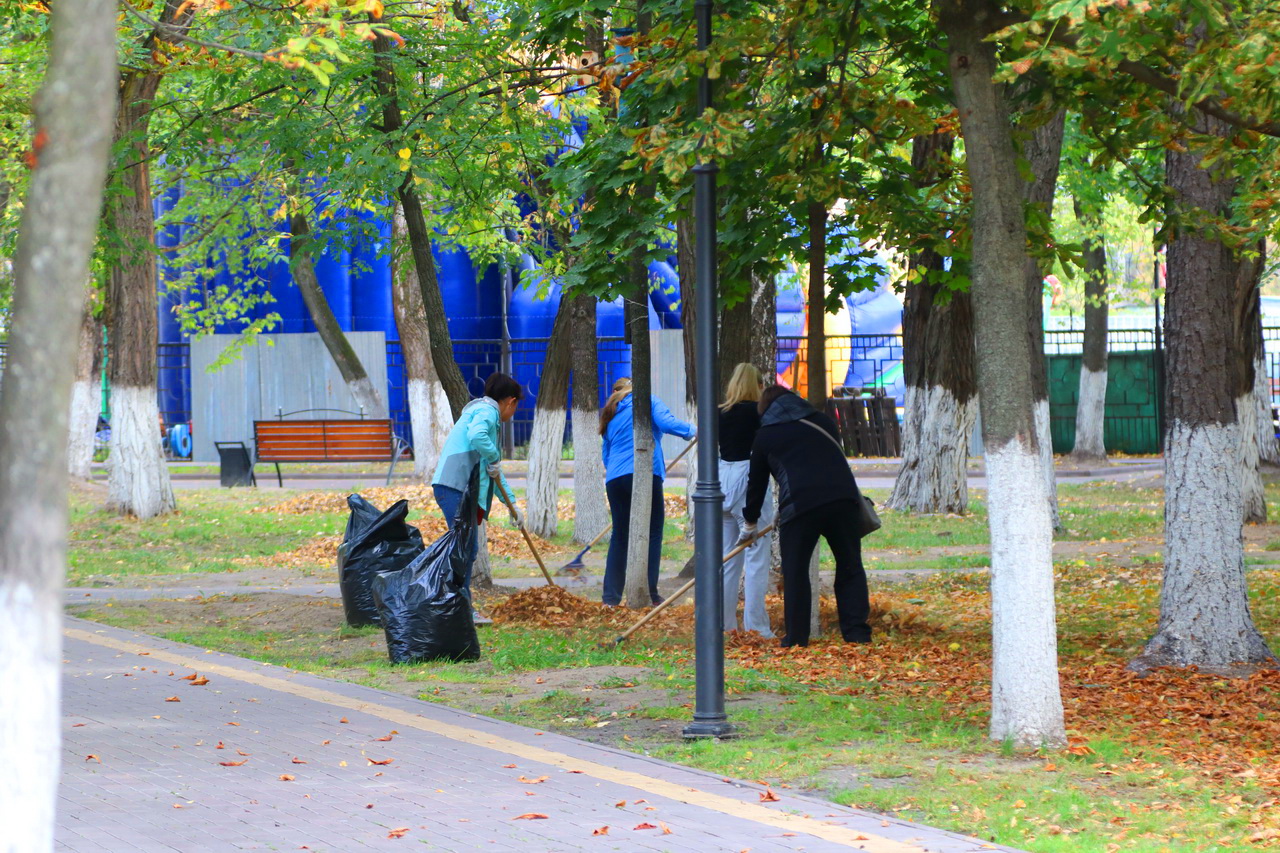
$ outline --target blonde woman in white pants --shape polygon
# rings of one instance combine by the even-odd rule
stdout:
[[[735,368],[728,383],[725,402],[720,407],[719,432],[720,475],[725,497],[723,520],[724,553],[728,553],[738,541],[746,495],[751,450],[760,421],[757,405],[763,386],[762,374],[753,364],[740,363]],[[764,602],[771,565],[771,549],[768,536],[761,539],[723,564],[723,625],[726,632],[737,628],[737,606],[740,584],[743,591],[744,608],[743,627],[767,637],[774,637]],[[766,525],[772,521],[773,509],[771,495],[766,495],[760,524]]]

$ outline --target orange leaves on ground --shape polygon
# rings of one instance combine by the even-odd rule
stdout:
[[[191,674],[181,677],[181,680],[194,681],[198,678],[198,673],[193,672]]]
[[[292,757],[292,763],[296,765],[299,764],[307,764],[308,762],[297,757]]]
[[[95,754],[90,754],[85,757],[85,761],[95,761],[101,764],[101,759]]]
[[[389,838],[401,838],[405,836],[410,829],[407,827],[403,827],[390,830],[387,836]]]
[[[508,769],[512,769],[516,768],[517,764],[506,764],[502,767]]]
[[[295,776],[288,774],[281,774],[278,780],[288,782],[295,781]]]
[[[599,836],[608,835],[609,831],[609,826],[605,825],[593,830],[592,835],[595,836]]]
[[[781,800],[769,787],[764,791],[759,793],[759,800],[762,802],[777,802]]]
[[[181,702],[180,698],[176,696],[173,696],[165,698],[164,702],[175,702],[173,703]]]
[[[514,817],[513,820],[535,820],[548,819],[548,815],[540,813],[526,813]]]
[[[191,686],[203,686],[209,684],[209,679],[206,677],[202,677],[191,680]]]
[[[663,822],[659,821],[659,826],[662,830],[662,834],[673,834],[672,830]]]
[[[349,722],[348,718],[344,717],[343,717],[338,721],[342,724],[348,724]]]
[[[226,723],[226,725],[231,726],[235,726],[239,727],[241,725],[239,722],[231,721],[230,721]]]
[[[368,764],[378,766],[385,766],[391,764],[394,760],[394,758],[384,759],[386,760],[376,760],[371,758],[367,758]]]
[[[241,766],[247,763],[247,759],[243,760],[237,761],[231,761],[219,762],[220,765],[226,767],[236,767]]]
[[[225,746],[223,742],[219,741],[215,747],[215,749],[222,750],[220,749],[225,749]]]
[[[389,734],[379,738],[373,739],[377,742],[388,742],[393,740],[393,735]]]
[[[649,830],[655,829],[659,828],[655,825],[647,822],[642,822],[634,827],[632,831]]]
[[[526,784],[539,784],[546,781],[549,777],[545,775],[532,779],[526,777],[522,775],[517,780]]]
[[[236,750],[237,754],[241,755],[242,756],[250,756],[251,754],[242,750],[238,748]]]
[[[628,800],[624,799],[614,804],[616,808],[623,808],[627,805],[627,801]]]

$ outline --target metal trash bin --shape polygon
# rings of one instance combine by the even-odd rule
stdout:
[[[220,486],[225,487],[256,486],[256,478],[254,474],[252,459],[244,442],[236,441],[232,442],[214,442],[220,461]]]

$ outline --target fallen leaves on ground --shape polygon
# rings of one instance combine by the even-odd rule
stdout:
[[[242,766],[247,763],[247,759],[239,761],[233,761],[219,762],[220,765],[226,767],[235,767]]]
[[[210,680],[206,677],[202,677],[191,680],[191,686],[203,686],[208,684]]]
[[[181,702],[180,698],[176,696],[173,696],[165,698],[164,702]]]
[[[549,777],[545,775],[532,779],[527,778],[522,775],[517,780],[526,784],[539,784],[546,781]]]
[[[605,825],[593,830],[592,835],[595,836],[599,836],[608,835],[609,831],[609,826]]]
[[[390,838],[401,838],[409,831],[409,827],[403,827],[390,830],[387,837]]]
[[[781,800],[772,789],[767,789],[764,791],[759,793],[759,800],[762,802],[777,802]]]
[[[307,764],[308,762],[297,757],[292,757],[292,763],[296,765],[297,764]]]
[[[634,831],[657,829],[658,828],[656,825],[646,822],[642,822],[634,827],[633,830]]]
[[[90,754],[85,757],[85,761],[95,761],[102,764],[100,757],[95,754]]]
[[[376,760],[371,758],[367,758],[369,765],[380,766],[385,766],[391,764],[394,760],[394,758],[390,758],[383,760]]]
[[[289,774],[282,774],[279,776],[279,780],[289,782],[296,780],[294,776]]]
[[[548,819],[548,815],[540,813],[526,813],[514,817],[513,820],[535,820]]]

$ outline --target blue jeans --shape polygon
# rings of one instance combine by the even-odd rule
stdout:
[[[613,523],[603,584],[602,602],[607,605],[616,605],[621,602],[625,581],[631,507],[633,475],[628,474],[605,482]],[[649,592],[652,603],[656,605],[661,601],[657,588],[664,521],[663,479],[654,474],[653,493],[650,516],[648,567]]]
[[[464,495],[461,491],[442,485],[433,485],[433,489],[436,500],[442,511],[449,529],[453,528],[457,512]],[[478,538],[474,525],[467,546],[464,575],[461,581],[461,587],[470,597],[470,584],[473,565],[478,551]]]

